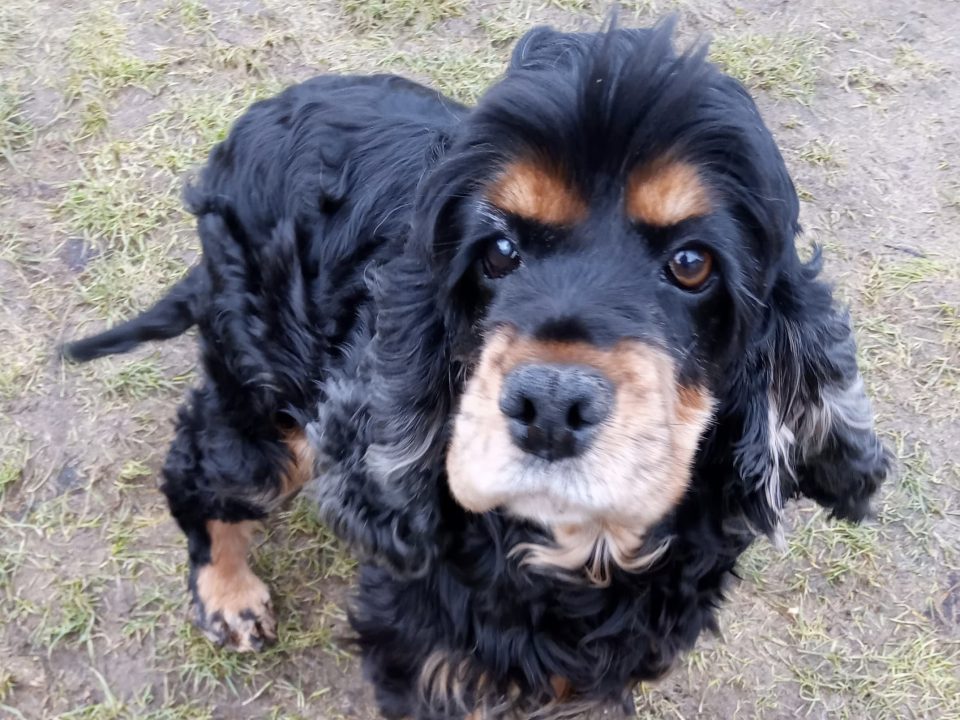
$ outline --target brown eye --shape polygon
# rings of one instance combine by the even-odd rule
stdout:
[[[686,248],[677,252],[668,263],[669,270],[676,282],[683,288],[689,290],[697,290],[709,279],[712,269],[712,256],[708,251],[694,248]]]
[[[483,252],[481,260],[483,272],[488,278],[497,279],[504,277],[512,272],[519,266],[521,259],[515,244],[506,238],[499,239],[488,242]]]

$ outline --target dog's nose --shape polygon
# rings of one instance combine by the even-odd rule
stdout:
[[[613,406],[614,388],[609,379],[592,367],[576,365],[532,364],[518,367],[505,377],[500,399],[500,409],[507,418],[512,441],[521,449],[550,461],[577,456],[588,447],[600,424],[609,414]]]

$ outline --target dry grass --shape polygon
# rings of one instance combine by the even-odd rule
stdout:
[[[411,26],[417,26],[423,29],[431,29],[437,22],[462,15],[466,8],[465,0],[344,0],[340,5],[349,19],[352,26],[358,30],[363,31],[382,29],[394,31]]]
[[[812,100],[819,73],[819,62],[827,50],[815,35],[791,35],[787,34],[772,36],[753,33],[719,36],[712,44],[710,56],[719,66],[751,88],[766,91],[777,97],[793,99],[808,103]]]
[[[14,154],[28,146],[34,137],[34,129],[23,113],[22,108],[24,97],[9,86],[4,84],[0,86],[0,156],[11,166],[15,165]]]
[[[386,55],[378,63],[382,69],[418,77],[459,100],[468,103],[475,102],[489,84],[501,74],[504,68],[504,57],[499,53],[474,46],[456,45],[441,49],[428,49],[399,52]]]

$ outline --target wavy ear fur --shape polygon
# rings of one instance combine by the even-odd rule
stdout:
[[[441,505],[445,502],[444,457],[452,404],[462,377],[456,355],[457,342],[470,327],[464,307],[450,299],[448,250],[456,246],[458,200],[467,194],[465,183],[472,177],[458,160],[442,159],[423,181],[410,233],[403,251],[370,274],[369,283],[376,310],[370,321],[376,331],[355,374],[365,379],[360,385],[345,384],[336,403],[329,403],[340,415],[319,425],[329,428],[359,428],[355,439],[347,438],[333,444],[333,448],[365,448],[363,456],[345,464],[361,474],[343,478],[335,489],[330,481],[321,504],[329,510],[325,518],[361,552],[403,574],[424,572],[441,547],[437,532]]]
[[[321,458],[336,458],[329,468],[319,468],[325,476],[318,497],[324,519],[358,551],[396,573],[415,575],[426,571],[440,547],[436,532],[442,495],[443,456],[452,392],[450,337],[447,320],[440,310],[439,277],[419,244],[410,243],[404,252],[371,274],[370,283],[377,311],[370,313],[369,322],[376,332],[369,346],[355,350],[356,366],[342,383],[326,382],[328,401],[321,408],[322,416],[310,438],[314,446],[322,449]],[[353,468],[352,473],[333,473],[334,467]]]
[[[802,493],[828,508],[835,517],[858,521],[870,514],[870,500],[889,470],[890,458],[874,430],[872,410],[856,363],[856,348],[848,314],[835,305],[829,286],[816,278],[821,266],[819,255],[804,266],[794,258],[793,268],[780,274],[769,303],[770,321],[767,333],[753,350],[735,387],[743,420],[743,436],[735,451],[737,467],[746,484],[748,516],[761,530],[769,533],[777,529],[785,500]]]

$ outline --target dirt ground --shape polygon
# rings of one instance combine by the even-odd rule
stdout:
[[[144,308],[192,262],[197,244],[177,198],[185,172],[196,165],[248,102],[321,71],[394,71],[419,78],[470,101],[500,72],[511,42],[532,24],[596,28],[607,7],[591,0],[485,3],[462,0],[6,0],[0,7],[0,610],[0,717],[179,720],[209,718],[367,718],[374,712],[354,659],[338,640],[346,631],[343,610],[354,568],[349,558],[300,503],[274,522],[255,562],[274,590],[282,627],[280,644],[261,656],[236,656],[215,651],[186,624],[184,544],[155,488],[175,406],[196,372],[191,338],[86,366],[63,366],[55,356],[57,343]],[[960,207],[960,5],[954,0],[802,0],[627,0],[621,15],[624,24],[645,25],[667,10],[679,10],[683,42],[704,34],[714,37],[713,58],[753,87],[763,112],[784,150],[802,195],[806,240],[825,245],[829,274],[854,310],[865,376],[875,398],[880,428],[899,458],[897,477],[883,490],[878,521],[858,528],[833,523],[809,503],[790,514],[786,552],[759,542],[743,560],[742,580],[722,614],[723,637],[706,639],[669,679],[638,691],[639,718],[960,718]]]

